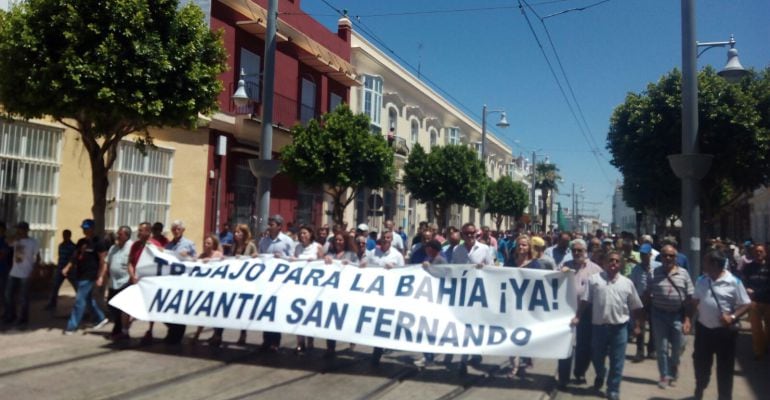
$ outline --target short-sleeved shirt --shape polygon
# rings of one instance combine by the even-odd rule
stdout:
[[[650,288],[653,277],[653,273],[656,268],[660,267],[661,263],[651,260],[649,264],[649,269],[640,263],[636,264],[632,270],[629,276],[634,284],[638,294],[642,297]]]
[[[189,257],[193,258],[197,256],[195,245],[192,241],[184,237],[182,237],[177,240],[173,240],[168,243],[164,248],[171,251],[179,258]]]
[[[631,280],[623,276],[619,273],[615,276],[614,280],[610,281],[606,272],[601,272],[590,276],[587,289],[584,293],[582,299],[591,303],[592,309],[592,324],[597,325],[611,324],[613,325],[622,324],[628,322],[630,318],[630,312],[643,307],[643,306]]]
[[[319,243],[315,242],[311,242],[308,246],[303,245],[302,243],[298,243],[295,249],[294,256],[301,260],[318,260],[319,249],[323,246]]]
[[[27,238],[16,239],[12,244],[14,250],[13,255],[13,262],[10,274],[11,277],[27,279],[32,274],[38,254],[39,248],[37,240],[28,236]]]
[[[119,289],[126,285],[129,281],[128,265],[129,256],[133,243],[130,239],[122,245],[124,246],[119,246],[117,243],[111,246],[107,254],[107,262],[110,278],[110,287],[113,289]]]
[[[739,307],[750,303],[750,299],[742,282],[731,273],[725,270],[719,278],[714,282],[708,275],[702,275],[697,281],[694,293],[694,298],[698,300],[698,322],[707,327],[713,329],[718,328],[722,326],[720,319],[723,312],[731,314]],[[712,286],[716,296],[719,300],[719,307],[711,291]]]
[[[76,245],[76,252],[71,261],[76,268],[76,280],[81,281],[95,281],[98,276],[100,265],[99,255],[106,252],[108,250],[103,240],[96,236],[89,238],[81,238]]]
[[[541,265],[543,269],[552,270],[557,270],[558,268],[557,264],[553,258],[545,254],[543,254],[538,260]]]
[[[399,250],[391,246],[387,251],[383,251],[379,248],[367,252],[366,259],[367,264],[374,266],[384,267],[388,264],[398,267],[405,265],[404,257]]]
[[[593,275],[603,272],[603,270],[600,266],[587,259],[585,265],[581,266],[577,265],[574,260],[569,260],[563,264],[563,266],[569,268],[575,272],[574,277],[576,292],[578,299],[582,298],[583,294],[587,290],[589,278]]]
[[[757,260],[748,264],[744,267],[743,272],[745,279],[745,286],[753,290],[753,299],[757,302],[766,304],[770,304],[770,265],[767,263],[759,263]]]
[[[570,249],[567,247],[563,248],[563,249],[555,245],[550,247],[546,248],[544,254],[545,254],[553,258],[557,265],[561,265],[566,262],[572,259],[572,255]]]
[[[138,240],[133,242],[130,248],[128,262],[132,265],[137,266],[142,253],[144,250],[146,243],[142,241]],[[153,238],[149,238],[147,242],[159,247],[163,248],[163,246]]]
[[[683,304],[687,298],[692,296],[694,291],[692,282],[688,273],[685,269],[678,267],[674,267],[670,273],[667,273],[666,268],[662,266],[653,270],[653,276],[650,288],[650,292],[652,297],[652,307],[668,312],[677,312],[682,310]]]
[[[59,244],[58,249],[58,260],[57,264],[58,268],[62,268],[67,265],[77,249],[75,243],[71,241],[67,241]]]
[[[493,265],[494,261],[488,246],[477,241],[469,250],[465,244],[458,245],[454,248],[451,259],[451,262],[457,264],[465,264],[469,263],[472,264]]]
[[[280,231],[274,240],[271,236],[266,236],[261,239],[259,243],[259,252],[263,254],[271,254],[280,253],[284,256],[287,257],[292,255],[293,242],[291,238]]]
[[[224,255],[228,256],[233,255],[232,249],[234,244],[234,240],[233,233],[229,231],[224,231],[219,233],[219,238],[220,244],[224,250]]]

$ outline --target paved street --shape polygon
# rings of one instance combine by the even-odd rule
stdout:
[[[31,305],[34,313],[31,325],[23,331],[7,326],[0,336],[0,399],[328,399],[505,399],[566,399],[599,398],[589,388],[573,388],[564,393],[556,393],[553,375],[557,362],[548,360],[535,360],[535,367],[527,379],[508,378],[509,366],[507,358],[486,357],[481,370],[470,368],[468,376],[460,378],[454,369],[448,370],[442,365],[419,370],[411,366],[417,354],[398,352],[386,353],[379,368],[370,367],[368,360],[370,348],[360,345],[351,351],[345,343],[338,344],[339,356],[333,360],[323,359],[324,340],[317,341],[316,350],[304,356],[292,354],[293,337],[285,335],[281,354],[262,354],[257,351],[262,334],[251,331],[246,346],[236,346],[237,332],[226,331],[224,348],[210,348],[204,343],[169,346],[158,340],[151,346],[140,346],[136,338],[126,347],[116,349],[106,338],[111,324],[99,331],[80,331],[74,336],[63,336],[61,332],[72,301],[72,290],[66,287],[57,313],[52,317],[40,310],[43,304],[39,298]],[[682,378],[677,388],[657,389],[654,361],[647,360],[640,364],[627,363],[622,392],[624,399],[683,399],[691,395],[692,382],[691,346],[683,357]],[[761,399],[760,393],[770,393],[770,385],[767,377],[768,361],[758,362],[743,357],[738,360],[735,381],[735,399]],[[738,353],[745,354],[749,350],[750,338],[747,332],[741,336]],[[132,329],[133,336],[139,337],[147,325],[137,322]],[[162,324],[154,329],[158,338],[166,332]],[[712,383],[706,398],[717,398]],[[201,337],[208,338],[211,330],[205,330]]]

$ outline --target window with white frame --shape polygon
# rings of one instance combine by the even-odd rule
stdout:
[[[433,128],[431,128],[430,131],[430,146],[431,148],[436,146],[437,144],[437,131]]]
[[[301,95],[301,99],[300,120],[304,125],[316,116],[316,84],[308,77],[302,77]]]
[[[446,128],[447,136],[447,143],[451,145],[456,145],[460,143],[460,132],[459,128],[455,127],[448,127],[450,128]]]
[[[418,121],[413,119],[411,122],[411,143],[413,147],[418,141],[419,125]]]
[[[388,110],[388,120],[389,118],[388,124],[389,132],[393,132],[394,135],[397,136],[397,123],[398,113],[396,109],[392,107],[391,106]]]
[[[362,86],[363,96],[361,96],[363,102],[362,109],[365,114],[369,116],[371,124],[381,127],[382,96],[383,88],[383,81],[381,77],[369,75],[363,75],[364,84]]]
[[[54,261],[55,254],[56,224],[61,162],[62,130],[41,125],[17,121],[12,122],[0,121],[0,218],[9,224],[25,221],[30,224],[30,235],[39,241],[41,258],[48,263]]]
[[[134,143],[127,141],[121,141],[118,146],[117,158],[109,175],[108,200],[105,228],[114,231],[121,225],[135,226],[144,221],[160,222],[168,226],[168,220],[171,197],[171,185],[173,173],[173,150],[147,146],[145,154],[141,153]]]
[[[241,48],[240,53],[240,66],[239,75],[242,71],[244,73],[243,79],[245,84],[245,89],[249,99],[255,102],[259,102],[261,91],[260,83],[261,67],[261,57],[257,54],[250,51],[244,48]]]

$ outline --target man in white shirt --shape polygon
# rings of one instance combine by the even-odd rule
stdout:
[[[392,247],[393,238],[398,235],[391,231],[386,231],[382,233],[380,241],[380,246],[367,252],[365,257],[359,265],[360,267],[373,266],[389,269],[396,267],[403,267],[405,263],[403,255],[396,249]],[[375,346],[370,363],[374,366],[378,366],[384,349]]]
[[[385,226],[385,230],[380,236],[381,239],[385,232],[389,232],[393,233],[392,246],[402,253],[402,255],[405,254],[406,247],[401,237],[394,229],[395,223],[391,220],[386,220],[384,224]]]
[[[590,276],[587,287],[583,294],[577,313],[572,322],[572,326],[577,326],[586,307],[592,306],[592,355],[596,376],[594,383],[594,390],[600,390],[604,384],[604,379],[607,374],[605,359],[609,356],[610,367],[607,379],[607,398],[611,400],[619,399],[619,388],[622,377],[628,334],[627,325],[631,319],[631,313],[634,312],[635,327],[633,333],[637,336],[640,331],[639,320],[642,303],[631,280],[619,274],[623,261],[622,253],[615,251],[610,251],[605,257],[604,272],[594,274]]]
[[[456,246],[453,251],[452,256],[452,263],[457,264],[473,264],[478,268],[494,265],[494,260],[493,255],[488,246],[476,240],[476,228],[474,224],[470,223],[465,223],[460,230],[464,243]],[[467,363],[476,367],[481,364],[482,358],[480,355],[472,355],[468,361],[468,356],[463,355],[458,372],[462,376],[467,374]],[[451,356],[447,355],[447,365],[451,360]]]
[[[109,249],[107,255],[107,269],[110,280],[110,285],[108,289],[108,301],[130,285],[130,275],[128,269],[130,250],[133,244],[131,238],[131,228],[127,226],[122,226],[117,229],[116,242]],[[112,340],[123,340],[128,339],[128,334],[127,325],[124,330],[123,322],[128,321],[127,316],[118,308],[108,305],[109,310],[114,324],[111,335]]]
[[[16,292],[19,292],[20,312],[18,316],[18,325],[23,327],[27,324],[29,315],[29,278],[33,271],[35,266],[40,261],[38,241],[33,238],[29,237],[29,223],[22,221],[17,224],[16,229],[16,238],[10,245],[14,249],[13,258],[13,262],[5,292],[5,313],[3,321],[9,324],[14,322],[17,318],[16,307]]]

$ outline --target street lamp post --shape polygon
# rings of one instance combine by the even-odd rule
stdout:
[[[704,51],[714,47],[730,46],[728,53],[728,64],[718,74],[732,83],[749,73],[741,65],[737,57],[734,38],[724,42],[711,42],[697,43],[695,36],[695,0],[681,0],[682,28],[682,153],[669,156],[669,162],[675,174],[682,182],[681,202],[682,206],[682,227],[681,231],[682,249],[685,253],[692,268],[691,272],[696,278],[700,273],[700,251],[701,247],[699,182],[708,172],[713,156],[699,153],[698,140],[698,108],[697,67],[698,47],[705,47]]]
[[[500,119],[496,125],[498,128],[506,128],[510,125],[507,120],[505,111],[502,109],[497,109],[489,110],[484,103],[482,113],[482,128],[481,151],[481,157],[484,167],[484,174],[486,175],[487,168],[486,167],[487,163],[486,156],[486,135],[487,137],[486,128],[486,119],[488,114],[497,113],[501,113]],[[482,192],[481,207],[480,225],[485,226],[486,202],[486,190]]]
[[[260,149],[261,158],[248,160],[251,171],[258,179],[258,189],[259,207],[257,224],[259,235],[267,228],[267,220],[269,216],[272,178],[277,174],[280,164],[279,160],[272,160],[274,79],[275,75],[276,33],[278,6],[278,0],[269,0],[267,14],[264,59],[264,70],[262,92],[262,115]],[[247,104],[248,98],[243,87],[245,83],[243,73],[238,83],[238,87],[232,98],[238,107]]]

